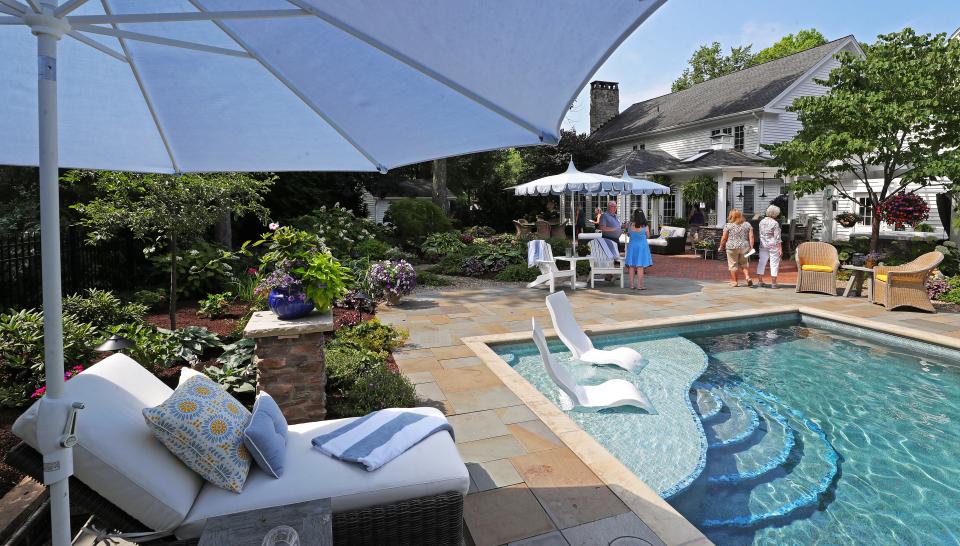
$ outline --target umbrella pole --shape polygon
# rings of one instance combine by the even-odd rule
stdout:
[[[49,487],[51,514],[52,542],[53,546],[68,546],[71,542],[68,478],[73,473],[71,442],[67,434],[61,435],[69,415],[68,406],[63,400],[64,379],[60,244],[58,166],[58,124],[56,66],[58,42],[63,33],[62,21],[52,16],[53,7],[44,1],[44,15],[38,15],[32,29],[38,40],[39,183],[40,191],[42,279],[42,296],[44,316],[44,358],[46,378],[46,392],[38,417],[38,438],[44,461],[44,481]]]

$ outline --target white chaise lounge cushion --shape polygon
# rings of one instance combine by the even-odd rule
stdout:
[[[114,354],[86,370],[66,383],[64,391],[66,400],[83,402],[86,408],[80,412],[77,427],[78,444],[74,449],[75,476],[83,483],[152,529],[165,531],[177,528],[187,515],[203,485],[203,479],[188,468],[171,453],[153,436],[143,420],[142,409],[160,404],[172,395],[172,390],[132,359],[122,354]],[[13,427],[14,434],[36,449],[36,404],[18,418]]]
[[[354,419],[335,420],[292,425],[288,427],[287,450],[284,474],[277,480],[257,468],[252,468],[243,491],[239,496],[209,484],[205,484],[183,525],[174,533],[181,539],[200,537],[207,518],[245,511],[330,497],[334,513],[398,502],[403,500],[455,491],[465,494],[469,486],[468,472],[449,434],[445,432],[433,434],[400,456],[373,472],[368,472],[359,465],[336,460],[314,449],[310,443],[313,438],[347,424]],[[443,415],[431,408],[416,408],[425,413]]]

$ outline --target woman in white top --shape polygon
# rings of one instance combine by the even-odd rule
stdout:
[[[759,222],[759,260],[757,272],[760,286],[764,286],[764,278],[766,266],[769,260],[771,276],[771,288],[778,289],[777,277],[782,255],[782,243],[780,223],[777,219],[781,211],[776,205],[770,205],[766,210],[766,217]]]

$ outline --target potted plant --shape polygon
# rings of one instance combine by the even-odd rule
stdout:
[[[383,261],[372,264],[367,274],[367,280],[372,290],[378,299],[384,300],[390,305],[395,305],[399,303],[401,297],[412,292],[416,285],[416,272],[411,264],[402,259],[395,261]]]
[[[715,248],[715,243],[713,239],[702,239],[694,242],[694,247],[701,250],[709,249],[711,250]]]
[[[288,320],[306,316],[315,308],[322,312],[328,312],[334,300],[346,294],[350,272],[335,259],[317,235],[271,223],[271,231],[255,242],[243,244],[243,250],[249,252],[248,248],[266,244],[268,250],[261,259],[261,273],[263,277],[256,290],[268,293],[268,303],[272,311],[281,319]]]
[[[857,223],[862,221],[862,217],[858,214],[854,212],[843,212],[836,215],[835,219],[839,224],[845,228],[851,228]]]

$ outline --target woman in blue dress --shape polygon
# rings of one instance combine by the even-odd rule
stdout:
[[[651,252],[648,244],[649,226],[644,212],[640,209],[636,209],[633,214],[631,223],[628,227],[629,242],[627,247],[625,263],[627,267],[631,289],[646,290],[643,285],[644,275],[644,268],[653,265]]]

